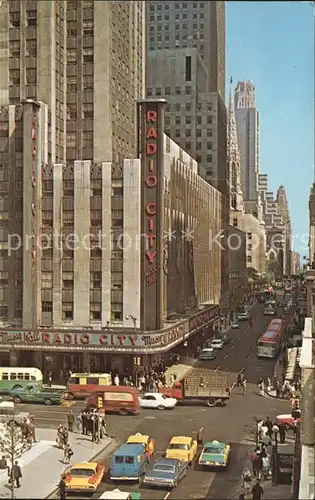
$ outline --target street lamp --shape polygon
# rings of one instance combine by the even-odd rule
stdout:
[[[125,318],[126,320],[130,319],[132,320],[134,329],[136,329],[137,318],[135,316],[131,315],[127,315]]]
[[[278,483],[278,430],[274,430],[274,443],[272,449],[272,481],[273,485],[277,485]]]

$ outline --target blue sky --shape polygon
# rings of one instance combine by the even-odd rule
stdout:
[[[314,163],[314,8],[310,2],[297,1],[293,2],[242,2],[235,1],[226,3],[227,39],[227,62],[226,71],[227,87],[231,75],[235,84],[240,80],[252,80],[256,88],[256,102],[260,115],[260,173],[268,173],[269,189],[275,191],[281,183],[287,191],[295,240],[293,244],[296,250],[301,252],[302,256],[308,254],[307,239],[309,225],[308,210],[308,201],[310,186],[313,181]]]

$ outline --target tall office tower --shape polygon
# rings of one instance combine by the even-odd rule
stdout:
[[[148,1],[147,6],[147,97],[164,97],[167,101],[165,119],[166,133],[199,162],[199,174],[225,194],[229,191],[227,185],[226,136],[227,118],[224,100],[225,70],[225,2],[170,2]]]
[[[277,200],[278,210],[279,214],[282,216],[282,220],[285,227],[285,239],[284,243],[285,255],[284,253],[285,260],[284,265],[285,269],[284,270],[285,274],[290,275],[291,273],[291,263],[292,241],[292,231],[290,218],[289,207],[286,191],[283,185],[280,185],[277,191],[276,202]]]
[[[228,113],[227,145],[227,152],[229,168],[230,198],[231,208],[240,211],[244,211],[243,194],[242,195],[241,185],[240,156],[237,135],[235,112],[234,96],[232,78],[230,79],[230,91]]]
[[[145,54],[144,35],[145,14],[143,1],[119,1],[69,0],[67,4],[67,161],[82,160],[107,161],[122,165],[123,159],[135,157],[136,149],[136,100],[144,97],[144,58]]]
[[[259,161],[259,115],[256,108],[255,93],[255,88],[252,82],[248,81],[242,81],[237,84],[235,92],[235,110],[238,140],[240,152],[241,175],[242,185],[242,190],[245,202],[245,207],[247,211],[254,214],[258,214],[258,183]]]
[[[5,0],[2,4],[0,10],[1,41],[0,74],[0,105],[17,105],[25,99],[30,99],[48,104],[48,111],[46,123],[48,131],[48,144],[47,159],[48,163],[63,162],[65,158],[66,80],[66,19],[65,2],[61,0],[51,1],[20,0],[10,1]]]

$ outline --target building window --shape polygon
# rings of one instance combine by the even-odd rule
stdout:
[[[121,311],[112,311],[111,314],[111,321],[114,322],[118,322],[123,321],[123,312]]]
[[[100,272],[91,272],[90,279],[90,288],[96,290],[100,290],[102,287],[102,273]]]
[[[186,151],[190,151],[191,147],[191,142],[187,142],[186,141],[185,146]]]
[[[212,150],[212,142],[207,142],[207,148],[208,150]]]
[[[252,244],[249,244],[247,245],[248,251],[252,251]]]
[[[52,312],[53,310],[53,304],[50,300],[49,302],[47,301],[42,301],[41,306],[42,313],[43,312]]]
[[[252,263],[252,256],[247,256],[247,261],[248,263]]]
[[[185,121],[187,125],[190,125],[192,120],[191,121],[191,116],[186,116],[186,117]]]
[[[0,306],[0,318],[7,318],[8,316],[8,308],[9,307],[1,305],[3,306]]]
[[[186,56],[185,61],[185,77],[186,81],[191,81],[192,71],[191,56]]]
[[[37,41],[32,39],[30,40],[26,40],[26,55],[29,56],[36,56],[37,54]]]
[[[26,81],[27,85],[32,85],[36,84],[36,73],[37,75],[36,69],[27,69],[26,72]]]
[[[74,316],[73,307],[73,303],[71,302],[63,302],[62,305],[62,320],[65,321],[73,320]]]
[[[186,137],[190,137],[191,135],[191,129],[186,129],[185,133]]]
[[[19,58],[20,56],[20,40],[16,41],[11,41],[10,44],[10,56],[13,57]]]
[[[212,137],[212,129],[207,129],[207,137]]]
[[[238,219],[237,218],[233,218],[233,226],[236,227],[238,226]]]
[[[250,232],[247,233],[248,240],[251,240],[252,238],[252,233]]]
[[[207,161],[208,163],[212,163],[212,155],[210,154],[208,155],[207,156]]]
[[[68,49],[67,52],[67,63],[75,63],[77,60],[77,53],[76,49]]]
[[[37,15],[36,11],[32,10],[31,10],[27,12],[27,23],[28,27],[35,27],[37,24]]]
[[[101,304],[99,303],[91,303],[90,306],[90,320],[93,321],[100,321],[101,319]]]
[[[93,119],[93,103],[87,103],[83,104],[83,118],[88,119]]]
[[[41,288],[44,289],[52,289],[53,285],[53,277],[52,272],[42,272],[41,275]]]
[[[196,145],[196,150],[201,150],[202,148],[202,143],[201,142],[197,142]]]
[[[20,83],[20,70],[18,69],[16,70],[11,70],[10,73],[10,85],[19,85]]]
[[[10,21],[11,27],[18,28],[20,27],[20,13],[18,12],[11,12],[10,15]]]

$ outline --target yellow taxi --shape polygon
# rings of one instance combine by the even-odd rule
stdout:
[[[65,479],[65,485],[67,494],[74,493],[83,493],[83,492],[92,494],[96,492],[102,481],[105,471],[105,467],[101,464],[94,462],[83,462],[79,463],[76,463],[66,469],[64,473]]]
[[[155,451],[156,446],[155,444],[155,440],[148,435],[142,435],[141,433],[137,433],[137,434],[129,436],[126,442],[126,444],[143,444],[148,458],[150,460]]]
[[[179,460],[183,462],[187,462],[190,464],[192,463],[196,455],[198,446],[197,445],[197,441],[190,437],[182,436],[174,436],[170,441],[165,454],[166,458]]]

